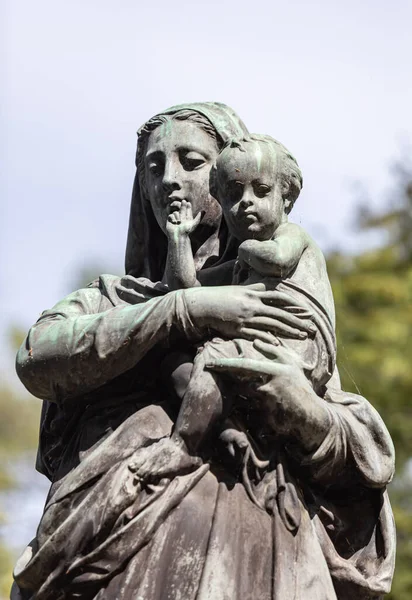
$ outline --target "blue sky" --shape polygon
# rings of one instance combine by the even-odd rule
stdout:
[[[374,203],[379,204],[388,185],[388,168],[412,134],[411,32],[412,2],[399,0],[389,3],[382,0],[266,1],[256,2],[233,0],[200,2],[76,0],[2,0],[1,9],[3,56],[1,67],[1,185],[0,334],[4,335],[8,324],[14,322],[26,327],[70,290],[78,267],[96,263],[111,271],[122,269],[132,182],[137,127],[162,108],[185,101],[214,100],[225,102],[237,110],[251,131],[271,134],[282,142],[296,155],[304,174],[304,189],[292,217],[308,229],[324,249],[339,246],[355,250],[364,243],[351,226],[355,197],[352,183],[359,181],[366,186]]]

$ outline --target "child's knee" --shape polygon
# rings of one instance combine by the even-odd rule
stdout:
[[[185,393],[190,380],[193,368],[193,358],[188,354],[175,352],[167,356],[160,366],[161,376],[167,385],[172,387],[173,390],[180,399],[182,399]]]

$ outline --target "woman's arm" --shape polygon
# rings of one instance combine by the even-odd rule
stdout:
[[[51,401],[60,402],[66,398],[76,396],[97,388],[131,368],[157,343],[168,338],[172,331],[185,329],[185,335],[190,336],[190,322],[185,320],[185,308],[179,292],[152,299],[140,304],[105,307],[102,312],[101,303],[105,299],[98,288],[86,288],[73,293],[44,313],[31,329],[17,356],[16,368],[21,381],[33,395]]]
[[[256,348],[269,360],[235,359],[222,359],[209,364],[210,369],[244,376],[249,374],[253,383],[259,375],[265,379],[264,383],[258,383],[251,391],[260,402],[274,431],[291,441],[286,445],[296,461],[309,472],[312,480],[328,485],[342,486],[359,482],[368,487],[382,488],[391,480],[394,470],[394,450],[390,436],[380,416],[364,398],[335,389],[328,389],[325,399],[318,397],[313,390],[300,367],[287,349],[273,346],[257,341]]]
[[[32,394],[47,400],[58,402],[70,397],[75,397],[99,387],[130,369],[157,343],[180,336],[191,341],[200,341],[216,334],[226,337],[261,338],[265,340],[270,332],[288,337],[306,337],[312,326],[311,322],[270,304],[290,304],[294,300],[282,292],[265,292],[238,286],[217,287],[195,288],[177,291],[133,305],[123,304],[113,307],[98,288],[83,289],[70,295],[50,310],[43,313],[39,320],[31,329],[17,356],[17,372],[23,383]]]
[[[278,434],[294,441],[303,453],[313,452],[321,445],[329,430],[331,423],[328,409],[325,402],[315,394],[301,367],[297,362],[298,358],[296,354],[282,346],[275,346],[255,340],[254,346],[262,353],[262,360],[247,358],[221,359],[210,363],[205,366],[216,371],[223,371],[234,376],[239,375],[243,378],[248,374],[251,380],[246,389],[257,399],[259,408],[265,413],[267,424]]]
[[[314,452],[307,455],[303,458],[303,463],[309,467],[314,480],[321,482],[330,482],[340,484],[360,482],[370,488],[382,488],[390,482],[394,474],[395,462],[395,455],[393,443],[386,427],[378,413],[366,399],[358,395],[329,387],[325,397],[327,407],[331,417],[331,425],[321,445]],[[349,465],[350,469],[345,468]]]

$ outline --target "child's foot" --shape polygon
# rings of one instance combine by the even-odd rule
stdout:
[[[236,449],[244,456],[248,453],[248,459],[250,459],[255,467],[259,469],[263,469],[267,467],[270,461],[263,461],[258,458],[255,453],[246,434],[243,432],[232,428],[228,428],[221,433],[220,438],[226,446],[230,454],[234,457],[236,456]]]
[[[189,455],[183,445],[174,440],[169,437],[166,437],[136,451],[132,456],[128,466],[130,471],[135,474],[137,478],[147,482],[159,479],[173,475],[183,474],[195,469],[203,463],[200,458]]]

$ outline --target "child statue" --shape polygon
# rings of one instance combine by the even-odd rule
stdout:
[[[240,243],[232,283],[240,285],[263,283],[266,289],[284,289],[289,295],[298,297],[300,306],[306,302],[315,315],[312,336],[301,334],[301,339],[278,338],[267,331],[268,342],[285,346],[303,366],[307,377],[316,392],[320,392],[331,377],[335,368],[334,303],[323,254],[311,237],[300,226],[288,222],[288,216],[301,190],[302,178],[297,162],[284,146],[269,136],[253,135],[247,138],[229,141],[218,156],[211,177],[212,193],[219,201],[230,232]],[[237,450],[248,450],[248,455],[257,467],[264,467],[267,463],[258,459],[250,445],[245,432],[239,431],[228,422],[234,395],[224,390],[224,383],[220,374],[207,369],[207,363],[222,358],[245,357],[266,360],[254,345],[254,330],[248,332],[250,340],[241,339],[229,340],[214,338],[199,348],[193,363],[186,372],[189,379],[186,383],[178,417],[170,440],[160,440],[158,452],[151,450],[151,474],[158,455],[160,462],[179,460],[173,449],[173,445],[193,456],[209,433],[219,424],[223,431],[220,436],[233,456]],[[200,284],[197,277],[189,236],[199,223],[201,215],[193,219],[191,204],[184,199],[172,205],[167,224],[168,250],[164,281],[170,289],[189,288]],[[265,331],[265,317],[261,317],[260,328]]]

